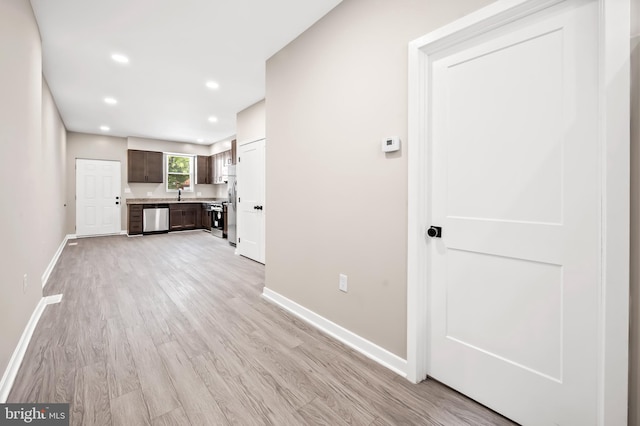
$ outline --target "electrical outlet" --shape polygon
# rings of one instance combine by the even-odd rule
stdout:
[[[348,291],[348,279],[347,275],[343,274],[339,274],[339,290],[346,292]]]
[[[199,197],[203,194],[201,192],[197,192],[197,197]]]
[[[27,278],[27,274],[24,274],[23,279],[23,293],[26,293],[27,289],[28,282]]]

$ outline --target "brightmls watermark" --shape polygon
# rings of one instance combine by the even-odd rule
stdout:
[[[0,404],[0,426],[26,425],[49,426],[69,426],[69,403],[47,404],[25,404],[15,403],[13,404]]]

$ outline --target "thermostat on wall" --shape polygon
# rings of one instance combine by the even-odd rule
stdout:
[[[382,151],[385,152],[391,152],[398,151],[400,148],[400,141],[399,137],[389,137],[382,140]]]

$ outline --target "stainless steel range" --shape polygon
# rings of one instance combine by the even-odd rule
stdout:
[[[224,207],[222,202],[211,202],[207,203],[203,203],[204,212],[209,216],[209,220],[206,221],[210,231],[212,235],[222,238],[224,237]]]

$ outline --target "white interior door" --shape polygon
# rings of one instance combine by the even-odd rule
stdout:
[[[265,261],[265,159],[265,139],[242,145],[238,147],[238,161],[236,169],[237,175],[238,218],[237,229],[237,250],[239,254],[262,263]]]
[[[600,254],[597,59],[597,1],[568,1],[450,48],[431,64],[431,213],[432,225],[442,227],[442,238],[429,238],[430,340],[427,363],[429,375],[524,425],[594,425],[597,420],[598,293]]]
[[[81,236],[103,235],[121,233],[121,196],[120,189],[121,185],[120,162],[115,161],[76,159],[76,235]]]

